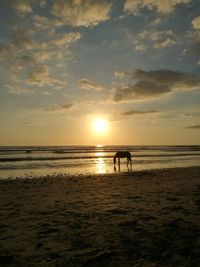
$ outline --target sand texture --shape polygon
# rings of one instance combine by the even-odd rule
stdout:
[[[200,167],[183,168],[132,172],[126,173],[69,177],[65,176],[35,179],[11,180],[0,181],[0,266],[64,266],[68,267],[77,266],[111,266],[116,267],[121,266],[125,267],[134,266],[150,267],[155,266],[200,266]]]

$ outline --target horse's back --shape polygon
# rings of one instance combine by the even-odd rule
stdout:
[[[120,158],[127,157],[131,157],[131,153],[128,151],[119,151],[116,153],[116,157],[122,157]]]

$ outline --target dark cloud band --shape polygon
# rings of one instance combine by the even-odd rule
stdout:
[[[196,89],[200,87],[200,76],[169,70],[158,70],[152,71],[136,70],[131,73],[129,72],[123,72],[124,76],[128,77],[128,85],[120,87],[115,89],[113,97],[113,100],[116,102],[133,100],[142,99],[146,99],[162,95],[171,92],[175,90],[181,91],[186,90],[191,90]]]

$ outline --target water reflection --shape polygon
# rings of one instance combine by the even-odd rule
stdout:
[[[103,152],[96,152],[95,155],[96,156],[100,158],[104,156],[106,154]]]
[[[96,173],[100,174],[100,173],[104,174],[102,173],[106,173],[106,165],[104,159],[100,158],[98,158],[96,162]]]
[[[103,156],[106,154],[103,152],[97,152],[94,154],[98,157],[96,161],[96,172],[97,174],[101,174],[106,173],[106,164],[104,158],[103,160]]]
[[[127,172],[132,171],[132,165],[129,166],[129,164],[126,164],[126,168],[125,166],[124,169],[123,168],[122,172]],[[121,165],[119,164],[115,165],[114,166],[114,172],[121,172]]]

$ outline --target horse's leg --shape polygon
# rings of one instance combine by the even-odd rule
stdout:
[[[120,165],[120,157],[118,157],[118,165]]]
[[[114,172],[117,172],[116,166],[114,164]]]
[[[132,162],[131,158],[129,159],[130,163],[130,168],[132,171]]]
[[[131,158],[127,157],[127,166],[130,162],[130,159]]]
[[[129,157],[127,157],[127,161],[126,164],[128,173],[130,169],[129,168]]]

